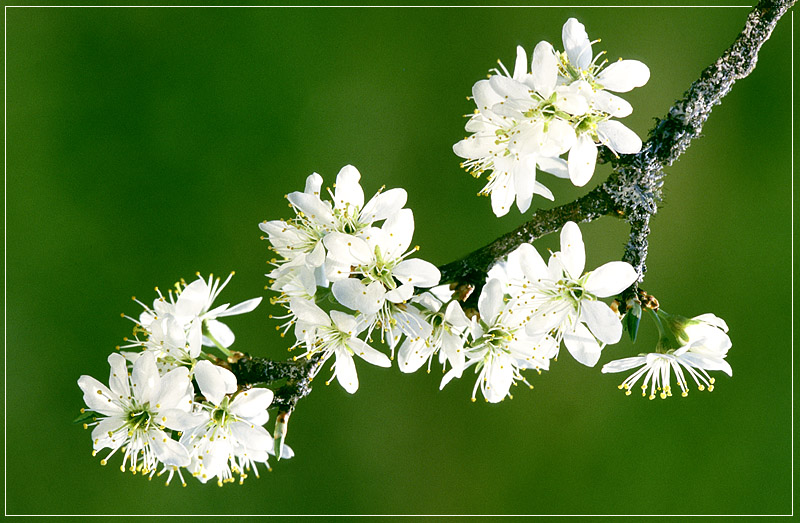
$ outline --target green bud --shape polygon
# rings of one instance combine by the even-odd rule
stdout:
[[[640,304],[637,300],[629,300],[628,304],[629,308],[623,320],[623,325],[629,334],[632,342],[635,343],[636,341],[642,313],[642,308]]]

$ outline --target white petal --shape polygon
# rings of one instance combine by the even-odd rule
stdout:
[[[351,309],[368,315],[376,313],[384,305],[386,290],[380,282],[373,282],[368,285],[364,285],[361,280],[353,278],[346,279],[334,282],[331,289],[334,296],[339,303]]]
[[[622,331],[622,323],[618,317],[609,306],[602,302],[583,300],[581,303],[581,321],[584,321],[594,336],[604,343],[609,344],[617,343],[621,339]]]
[[[269,433],[264,427],[253,424],[249,424],[244,422],[235,422],[230,425],[232,435],[235,439],[249,450],[260,451],[267,451],[275,445],[273,439]]]
[[[335,369],[337,380],[340,384],[348,393],[352,394],[356,392],[358,388],[358,379],[355,365],[351,356],[343,349],[337,349],[335,352],[336,356]]]
[[[214,337],[219,344],[226,348],[230,347],[235,342],[235,336],[232,330],[227,325],[216,320],[207,320],[206,325],[210,335]],[[204,345],[209,346],[214,346],[214,344],[210,338],[204,338]]]
[[[160,377],[155,362],[155,358],[152,352],[147,351],[141,354],[133,365],[131,379],[133,396],[142,404],[148,402],[159,395],[160,389]]]
[[[261,297],[257,297],[240,303],[216,315],[218,317],[222,317],[243,314],[249,312],[253,310],[261,303],[262,299]]]
[[[407,198],[407,194],[405,190],[401,188],[395,188],[377,195],[370,200],[362,210],[360,216],[361,223],[371,223],[375,221],[383,220],[397,212],[406,204]]]
[[[532,79],[535,90],[546,99],[551,95],[556,85],[558,74],[557,60],[552,45],[545,41],[541,41],[536,46],[533,53],[531,68]]]
[[[238,393],[230,405],[229,409],[231,413],[237,416],[248,420],[262,414],[269,406],[273,402],[274,394],[272,390],[264,388],[254,388]]]
[[[203,312],[204,307],[211,304],[207,304],[210,289],[204,279],[200,278],[184,288],[177,300],[175,304],[174,316],[177,321],[184,325],[191,321],[194,317]]]
[[[501,96],[511,99],[523,99],[530,98],[530,90],[524,84],[506,76],[498,75],[493,75],[488,79],[493,90]]]
[[[638,135],[621,123],[614,120],[609,120],[604,122],[600,122],[597,127],[597,133],[601,143],[606,145],[618,154],[634,154],[640,152],[642,146],[642,142]]]
[[[580,228],[576,223],[569,221],[564,226],[560,234],[560,240],[561,250],[559,254],[559,258],[565,269],[573,279],[577,279],[581,277],[585,264],[585,249]]]
[[[597,155],[597,148],[593,140],[589,137],[588,133],[583,133],[578,137],[576,142],[570,150],[568,157],[568,167],[570,179],[574,185],[580,187],[586,185],[594,173]]]
[[[122,413],[122,409],[114,400],[121,399],[113,393],[104,385],[94,378],[83,374],[78,380],[78,384],[84,393],[83,397],[84,401],[89,409],[108,416],[116,415]],[[127,402],[127,397],[122,399]]]
[[[127,429],[120,430],[125,424],[127,420],[121,417],[114,416],[100,420],[92,431],[91,435],[94,450],[99,450],[103,448],[109,448],[114,449],[118,448],[126,442],[128,433]]]
[[[501,282],[496,279],[491,279],[484,287],[479,298],[478,306],[482,321],[491,326],[495,319],[502,309],[504,304],[503,295],[503,287]]]
[[[496,92],[491,86],[489,80],[480,80],[473,85],[472,94],[477,107],[481,112],[490,110],[492,106],[504,100],[503,97]]]
[[[608,297],[617,295],[632,285],[638,279],[638,275],[629,263],[621,261],[613,261],[605,264],[592,271],[587,278],[584,288],[592,294],[598,297]]]
[[[622,60],[612,64],[607,67],[598,75],[597,80],[605,89],[616,92],[627,92],[637,87],[640,87],[646,84],[650,76],[649,68],[642,62],[635,60]]]
[[[360,238],[350,235],[337,232],[332,232],[324,237],[323,241],[328,253],[328,259],[343,263],[347,265],[362,265],[369,264],[372,260],[374,255],[367,242]]]
[[[642,356],[635,357],[632,357],[615,360],[606,364],[602,367],[601,372],[606,373],[614,373],[626,371],[633,368],[638,367],[646,363],[646,358]]]
[[[413,341],[407,337],[398,350],[398,366],[403,373],[411,373],[417,371],[428,359],[434,348],[421,339]]]
[[[575,330],[565,332],[563,339],[566,346],[570,353],[578,362],[590,367],[593,367],[599,359],[601,354],[601,348],[595,338],[586,327],[581,323],[577,323]]]
[[[501,148],[496,143],[497,138],[491,135],[483,136],[475,134],[464,139],[458,142],[453,146],[453,150],[456,155],[462,158],[469,159],[478,159],[487,156]]]
[[[537,157],[537,164],[540,170],[564,179],[569,178],[569,173],[567,161],[561,158],[539,156],[541,157]]]
[[[631,114],[633,109],[631,105],[627,101],[604,90],[596,91],[592,98],[592,103],[595,108],[607,113],[614,117],[620,118],[625,117]]]
[[[184,431],[192,429],[207,421],[207,415],[202,415],[194,414],[178,409],[166,409],[159,412],[158,423],[172,430]]]
[[[304,192],[307,194],[315,195],[319,196],[323,180],[321,176],[315,172],[308,176],[306,180]]]
[[[491,201],[492,209],[496,216],[501,217],[508,213],[515,198],[515,195],[512,181],[508,172],[500,172],[495,169],[494,174],[498,178],[496,183],[493,187],[490,195]]]
[[[330,207],[320,200],[319,196],[298,192],[292,192],[287,197],[290,202],[300,211],[313,221],[330,229],[335,228],[335,221]]]
[[[110,366],[109,387],[116,397],[126,398],[130,395],[127,365],[125,358],[120,353],[111,353],[108,358],[108,362]]]
[[[555,105],[561,110],[575,116],[579,116],[585,114],[589,111],[589,103],[587,99],[592,93],[591,85],[584,81],[578,81],[566,86],[560,86],[556,88],[557,95]]]
[[[364,194],[359,182],[360,178],[360,173],[353,165],[345,165],[337,175],[334,193],[334,202],[337,209],[344,209],[348,204],[360,210],[364,203]]]
[[[416,258],[414,259],[407,259],[402,261],[393,269],[392,274],[402,284],[410,283],[417,287],[421,287],[426,288],[438,285],[441,275],[437,267],[430,263],[421,259]]]
[[[523,80],[527,74],[527,56],[526,52],[522,46],[517,46],[517,53],[516,57],[514,70],[513,75],[513,79],[519,81]]]
[[[687,352],[680,357],[679,361],[688,361],[692,366],[702,368],[706,370],[720,370],[732,377],[732,369],[725,359],[706,356],[690,352]]]
[[[359,327],[359,323],[355,317],[349,314],[340,311],[332,310],[330,314],[331,319],[336,328],[340,331],[348,334],[351,336],[355,336],[363,330],[363,326]]]
[[[529,209],[536,184],[536,155],[528,155],[522,161],[518,162],[513,174],[514,191],[516,195],[516,203],[519,210],[524,213]]]
[[[455,377],[461,377],[461,375],[465,366],[465,359],[464,340],[460,337],[450,333],[444,332],[442,339],[442,348],[456,375]]]
[[[464,328],[469,326],[470,322],[460,305],[458,301],[451,301],[447,306],[445,313],[445,320],[452,325],[459,328]]]
[[[352,337],[347,342],[348,347],[353,351],[355,355],[360,357],[369,363],[377,366],[387,368],[391,366],[391,360],[384,354],[378,351],[370,346],[362,340],[358,338]]]
[[[509,358],[501,355],[487,368],[487,380],[485,394],[485,398],[491,403],[496,403],[503,400],[507,396],[513,380],[514,369]]]
[[[725,321],[722,319],[711,313],[707,313],[691,318],[696,321],[700,321],[709,324],[718,328],[727,333],[729,329]]]
[[[414,293],[414,285],[407,283],[385,293],[385,299],[391,302],[396,303],[400,303],[410,300]]]
[[[235,392],[237,387],[237,381],[235,375],[227,369],[217,366],[206,360],[201,360],[195,365],[194,372],[195,379],[204,397],[215,405],[219,405],[225,395]]]
[[[190,458],[187,449],[181,444],[170,437],[163,431],[156,429],[152,429],[147,432],[150,446],[159,460],[166,465],[182,467],[190,464]]]
[[[326,326],[330,325],[330,319],[324,311],[312,301],[302,298],[297,297],[290,300],[290,309],[292,313],[296,315],[299,320],[315,326]]]
[[[575,66],[579,68],[585,69],[591,64],[592,58],[591,42],[583,25],[574,18],[569,18],[562,28],[562,39],[569,61]]]
[[[169,371],[161,377],[161,384],[159,397],[155,399],[157,409],[179,409],[184,411],[188,411],[190,407],[190,402],[194,394],[193,386],[189,377],[189,369],[185,367],[179,367]]]
[[[380,247],[385,256],[394,257],[398,257],[405,253],[411,242],[414,230],[414,221],[412,209],[402,209],[387,219],[381,229],[386,235],[387,244]]]

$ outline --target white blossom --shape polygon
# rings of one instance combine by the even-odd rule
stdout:
[[[527,314],[526,332],[535,337],[551,334],[559,344],[562,340],[573,357],[584,365],[593,366],[597,363],[604,345],[616,343],[621,339],[622,327],[620,319],[610,307],[598,299],[613,296],[628,288],[637,279],[637,274],[629,263],[618,261],[609,262],[592,271],[584,273],[585,252],[580,229],[574,222],[568,222],[561,230],[561,250],[552,254],[547,265],[533,247],[528,244],[523,244],[505,266],[508,292]]]
[[[185,447],[171,437],[169,430],[183,430],[192,426],[197,420],[191,415],[193,391],[187,368],[179,367],[160,377],[155,361],[155,356],[150,352],[143,352],[135,361],[129,375],[125,357],[116,353],[109,355],[110,374],[108,387],[91,377],[83,374],[78,381],[87,407],[99,415],[92,431],[94,453],[105,448],[112,449],[101,462],[104,466],[110,457],[122,447],[124,455],[120,469],[153,476],[159,464],[171,469],[188,465],[190,460],[189,455]]]
[[[228,370],[204,360],[195,365],[194,376],[202,394],[206,400],[199,412],[199,423],[182,434],[180,442],[189,450],[191,460],[185,467],[203,483],[216,477],[218,485],[234,481],[233,474],[238,474],[241,483],[247,476],[247,472],[252,470],[258,478],[257,464],[267,465],[268,455],[273,453],[273,439],[263,426],[270,419],[267,409],[275,396],[271,390],[264,388],[251,388],[238,391],[236,376]],[[283,457],[289,458],[294,454],[286,447]]]
[[[479,387],[487,402],[497,403],[509,395],[510,386],[517,381],[522,381],[530,386],[521,374],[520,369],[548,370],[549,360],[555,353],[555,342],[550,337],[542,336],[533,337],[527,334],[523,326],[525,316],[513,301],[505,303],[503,285],[499,280],[490,279],[482,290],[478,305],[481,321],[474,324],[471,334],[472,339],[467,354],[468,360],[464,368],[475,366],[475,371],[478,376],[472,394],[473,402]],[[462,374],[459,369],[453,368],[443,378],[440,388],[444,387],[450,380]]]
[[[454,372],[454,377],[460,377],[466,362],[464,345],[471,323],[464,313],[459,303],[454,300],[446,304],[431,293],[424,293],[414,300],[423,306],[422,312],[427,324],[432,325],[431,334],[424,338],[407,338],[400,347],[398,354],[398,365],[401,371],[407,373],[416,372],[427,360],[429,373],[433,357],[438,354],[441,363],[449,362]]]
[[[491,170],[487,184],[480,194],[491,195],[492,209],[498,217],[506,214],[515,200],[520,211],[525,212],[530,206],[533,193],[553,200],[552,193],[536,179],[537,169],[571,180],[574,185],[583,186],[590,180],[595,168],[598,144],[607,146],[616,154],[638,153],[643,143],[634,132],[612,118],[624,117],[632,112],[631,104],[608,91],[626,92],[647,82],[650,74],[647,66],[637,60],[622,60],[605,68],[606,61],[598,62],[605,52],[592,56],[592,45],[583,25],[572,17],[563,25],[562,36],[565,51],[557,52],[549,42],[542,41],[534,48],[529,73],[525,48],[518,47],[513,75],[501,64],[487,80],[480,80],[473,86],[472,93],[477,108],[464,128],[472,134],[454,145],[454,152],[466,160],[461,165],[477,177]],[[567,161],[559,157],[567,152]]]
[[[391,367],[391,362],[387,356],[357,337],[367,326],[355,317],[340,311],[333,310],[328,314],[311,301],[297,298],[291,301],[291,309],[298,319],[294,330],[298,340],[304,340],[307,349],[305,353],[298,357],[308,357],[317,353],[321,354],[320,362],[317,368],[317,372],[331,356],[335,356],[334,371],[328,383],[335,377],[342,387],[351,394],[355,393],[359,386],[353,355],[357,355],[369,363],[382,367]]]
[[[656,314],[660,321],[665,321],[681,346],[676,349],[667,348],[665,341],[660,342],[657,352],[612,361],[602,368],[602,373],[617,373],[640,367],[618,387],[624,389],[627,395],[640,379],[644,377],[641,387],[643,396],[648,396],[647,391],[649,386],[649,398],[654,399],[657,394],[663,399],[672,395],[670,374],[674,373],[683,398],[688,395],[689,385],[685,374],[689,374],[700,391],[706,390],[713,391],[715,379],[709,376],[707,371],[722,371],[732,377],[732,370],[725,358],[732,345],[729,337],[727,324],[720,318],[712,314],[704,314],[688,320],[679,316],[674,316],[659,310]]]

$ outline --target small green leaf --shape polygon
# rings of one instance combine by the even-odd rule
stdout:
[[[96,413],[92,411],[82,409],[81,413],[72,423],[83,423],[87,421],[92,421]]]
[[[632,342],[635,344],[642,313],[642,309],[638,301],[634,301],[630,306],[630,307],[624,318],[623,323],[630,336]]]

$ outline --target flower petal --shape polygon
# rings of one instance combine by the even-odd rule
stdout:
[[[329,205],[323,202],[318,196],[301,192],[291,192],[287,197],[290,203],[311,220],[329,229],[335,228],[335,222],[332,211]]]
[[[360,221],[363,223],[371,223],[385,219],[399,211],[406,204],[407,198],[407,194],[405,190],[401,188],[394,188],[373,197],[362,210],[360,214]]]
[[[618,154],[634,154],[640,152],[642,147],[642,142],[638,135],[621,123],[614,120],[608,120],[597,124],[597,133],[601,143],[607,146]]]
[[[180,443],[169,436],[163,431],[156,429],[152,429],[148,431],[148,441],[158,460],[168,466],[174,466],[183,467],[189,465],[191,460],[187,449]]]
[[[354,362],[352,358],[346,350],[342,348],[338,348],[334,351],[336,356],[335,367],[336,377],[341,386],[349,393],[352,394],[356,392],[358,388],[358,378]]]
[[[347,342],[348,347],[358,356],[373,365],[386,368],[391,367],[391,361],[385,354],[373,348],[359,338],[351,337]]]
[[[645,364],[647,359],[641,355],[636,357],[630,357],[612,361],[604,365],[601,370],[602,373],[614,373],[626,371]]]
[[[495,319],[502,309],[504,304],[503,295],[503,287],[501,282],[496,279],[490,279],[483,288],[478,302],[478,306],[482,321],[491,326]]]
[[[630,103],[623,99],[604,90],[600,90],[595,92],[592,98],[592,103],[595,108],[599,110],[607,113],[614,117],[620,118],[625,117],[631,114],[633,109]]]
[[[602,85],[604,89],[616,92],[627,92],[637,87],[640,87],[646,84],[650,76],[649,68],[642,62],[635,60],[622,60],[614,63],[605,68],[597,77],[597,82]]]
[[[578,362],[590,367],[592,367],[596,364],[600,357],[602,349],[595,338],[583,323],[577,323],[574,330],[565,332],[563,338],[565,345],[571,354]]]
[[[265,388],[253,388],[239,392],[230,404],[229,411],[233,414],[237,416],[248,420],[262,414],[269,406],[273,402],[274,394],[272,390]]]
[[[439,269],[431,263],[421,259],[416,258],[414,259],[406,259],[401,262],[393,269],[392,274],[402,284],[410,283],[419,288],[420,287],[426,288],[438,285],[441,275]]]
[[[201,360],[195,365],[194,372],[194,377],[204,397],[215,405],[219,405],[225,395],[235,392],[237,387],[237,381],[235,375],[230,371],[221,367],[217,366],[206,360]]]
[[[618,317],[609,306],[602,302],[583,300],[581,303],[581,321],[585,322],[589,329],[595,337],[604,343],[609,344],[613,344],[620,341],[622,333],[622,323]]]
[[[334,194],[334,201],[336,209],[343,209],[348,205],[352,206],[360,210],[364,203],[364,194],[359,182],[361,176],[358,170],[352,165],[346,165],[339,172],[336,179]]]
[[[304,192],[307,194],[315,195],[319,196],[321,188],[323,181],[322,176],[315,172],[307,177],[305,185]]]
[[[570,179],[574,185],[580,187],[586,185],[594,173],[597,155],[597,148],[593,140],[589,137],[588,133],[583,133],[578,137],[576,142],[569,151],[568,160],[568,169]]]
[[[361,312],[363,314],[374,314],[384,305],[386,290],[380,282],[372,282],[368,285],[363,284],[368,280],[363,281],[353,278],[346,279],[334,282],[331,288],[333,294],[337,301],[343,305],[355,311]]]
[[[131,379],[133,396],[142,404],[148,402],[157,397],[160,391],[160,377],[156,365],[154,356],[152,352],[143,352],[133,364]]]
[[[617,295],[629,287],[638,279],[638,275],[635,270],[629,263],[621,261],[613,261],[600,266],[589,274],[584,285],[585,290],[598,297],[608,297]]]
[[[83,374],[78,381],[78,385],[84,393],[83,398],[85,403],[90,410],[109,416],[118,415],[123,412],[122,408],[117,404],[115,400],[126,400],[126,398],[120,398],[116,395],[104,385],[94,378]]]
[[[562,28],[562,39],[569,61],[575,66],[582,69],[586,69],[591,64],[592,58],[592,52],[590,40],[583,24],[574,18],[569,18]]]
[[[414,340],[406,338],[399,348],[398,355],[398,366],[401,371],[405,373],[412,373],[418,370],[428,359],[433,351],[434,347],[426,343],[424,339]]]
[[[554,50],[551,44],[545,41],[541,41],[535,47],[533,53],[531,67],[532,80],[534,88],[540,95],[546,99],[550,97],[556,86],[558,75],[558,65]]]
[[[560,240],[561,250],[558,257],[571,278],[576,279],[580,278],[583,273],[585,265],[585,249],[580,228],[576,223],[569,221],[564,226],[560,234]]]

